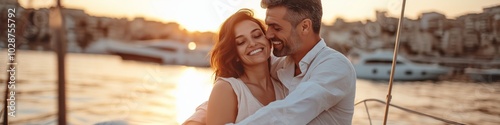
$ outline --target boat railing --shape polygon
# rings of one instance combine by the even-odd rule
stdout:
[[[430,118],[447,123],[447,124],[458,125],[464,125],[466,124],[462,123],[446,119],[435,116],[428,114],[420,112],[406,108],[393,104],[387,104],[390,106],[401,110],[409,113],[418,115]],[[386,105],[387,103],[381,100],[377,99],[369,98],[370,99],[365,99],[356,103],[355,102],[355,106],[359,105],[360,104],[364,104],[365,108],[368,118],[370,125],[372,125],[372,121],[371,117],[369,113],[369,109],[367,105],[367,102],[373,102],[380,103]]]

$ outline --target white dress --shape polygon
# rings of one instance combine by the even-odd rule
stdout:
[[[233,89],[237,97],[238,107],[238,112],[235,123],[237,123],[240,121],[253,114],[259,109],[265,106],[259,102],[253,95],[250,90],[242,80],[238,78],[222,78],[222,77],[219,79],[229,82]],[[285,89],[282,84],[278,81],[273,80],[273,84],[275,92],[276,100],[279,100],[284,98],[288,92]]]

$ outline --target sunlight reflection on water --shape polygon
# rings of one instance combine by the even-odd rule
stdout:
[[[205,69],[198,69],[193,67],[189,67],[183,71],[181,76],[179,79],[176,95],[177,99],[177,122],[181,123],[190,116],[194,113],[196,107],[203,102],[208,99],[211,89],[206,88],[212,88],[213,78],[211,74]]]

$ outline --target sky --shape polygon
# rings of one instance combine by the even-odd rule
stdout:
[[[61,0],[64,7],[84,10],[88,14],[95,16],[102,16],[120,18],[127,18],[131,20],[136,17],[142,17],[148,20],[164,22],[176,22],[180,24],[189,31],[209,31],[216,32],[225,19],[240,8],[248,8],[254,10],[255,17],[265,20],[265,9],[260,8],[260,0]],[[399,16],[402,0],[322,0],[323,8],[323,23],[328,24],[332,24],[335,19],[340,17],[347,21],[356,21],[375,20],[375,10],[384,10],[388,12],[389,16],[395,17]],[[454,18],[469,13],[481,13],[483,8],[500,5],[500,0],[407,0],[405,12],[405,16],[412,19],[417,19],[421,13],[434,11],[444,14],[449,18]],[[19,3],[26,8],[46,8],[55,5],[55,0],[19,0]]]

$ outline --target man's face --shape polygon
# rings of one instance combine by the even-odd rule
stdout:
[[[296,26],[292,26],[292,25],[285,17],[287,10],[285,7],[279,6],[277,7],[269,8],[268,7],[265,21],[268,26],[268,28],[266,34],[267,39],[269,39],[273,45],[274,51],[273,49],[273,54],[276,56],[280,57],[284,56],[291,55],[297,52],[302,44],[302,43],[299,38],[299,34],[297,34],[296,30]]]

